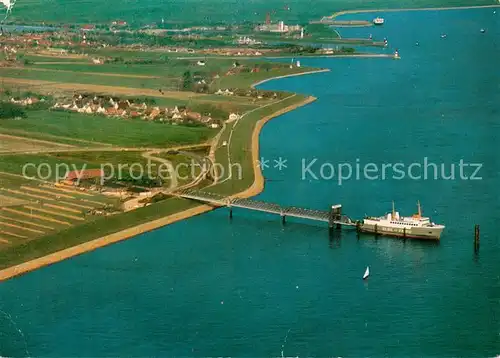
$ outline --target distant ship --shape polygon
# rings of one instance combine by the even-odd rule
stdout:
[[[430,221],[430,218],[422,216],[420,203],[417,204],[419,212],[411,217],[401,217],[398,212],[395,211],[393,202],[393,211],[381,217],[365,217],[359,227],[360,232],[375,233],[382,235],[405,238],[420,239],[439,240],[443,231],[446,226],[436,224]]]
[[[385,21],[383,18],[379,17],[378,17],[374,19],[373,22],[374,25],[383,25]]]

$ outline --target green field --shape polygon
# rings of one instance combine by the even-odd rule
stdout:
[[[233,194],[242,191],[251,186],[254,180],[254,168],[256,164],[253,160],[251,153],[251,136],[256,123],[262,118],[278,111],[283,108],[296,104],[304,100],[306,96],[296,95],[286,99],[279,103],[259,109],[242,118],[234,128],[233,134],[231,138],[230,149],[230,159],[232,164],[238,163],[241,166],[243,175],[241,179],[236,178],[237,174],[236,169],[233,173],[233,179],[225,181],[210,188],[210,191],[222,194]],[[227,173],[229,168],[227,147],[220,147],[216,152],[216,161],[224,167]],[[228,126],[222,140],[228,140],[231,126]]]
[[[490,0],[377,0],[368,2],[364,0],[316,0],[313,5],[308,1],[300,1],[290,2],[290,11],[284,9],[284,2],[279,0],[244,2],[227,2],[223,0],[204,1],[200,0],[175,0],[170,2],[168,7],[162,0],[146,0],[134,2],[124,2],[120,0],[101,1],[97,0],[76,1],[70,0],[24,0],[17,2],[12,13],[11,21],[30,21],[66,23],[110,22],[118,18],[133,23],[147,24],[153,22],[160,22],[162,17],[172,26],[181,26],[185,23],[200,24],[250,21],[263,23],[267,12],[274,11],[273,18],[283,20],[289,23],[304,23],[311,19],[316,19],[334,12],[343,10],[360,9],[424,7],[475,5],[489,5],[494,3]]]
[[[164,147],[198,143],[206,141],[214,135],[215,130],[204,127],[193,127],[175,126],[154,122],[147,122],[139,120],[130,120],[57,111],[29,111],[27,118],[20,120],[2,120],[2,130],[11,129],[25,131],[25,136],[29,137],[31,133],[37,133],[40,138],[47,134],[47,140],[53,140],[54,136],[70,137],[90,141],[94,141],[127,147]]]
[[[115,86],[136,88],[159,89],[177,89],[177,86],[173,85],[170,80],[159,78],[137,78],[125,77],[103,76],[99,74],[81,74],[77,72],[64,72],[55,70],[39,71],[28,67],[20,69],[14,69],[0,68],[0,77],[5,77],[44,81],[50,81],[66,83],[75,83],[93,85]]]

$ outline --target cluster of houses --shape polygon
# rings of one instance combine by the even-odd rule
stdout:
[[[137,103],[131,100],[125,100],[117,98],[100,96],[88,96],[79,94],[68,100],[56,102],[51,108],[55,110],[63,110],[87,114],[97,114],[111,117],[130,118],[140,118],[144,120],[164,122],[174,124],[185,124],[194,123],[206,126],[212,128],[219,128],[221,123],[219,119],[214,119],[209,115],[203,115],[200,113],[192,111],[185,107],[177,106],[171,108],[148,105],[145,102]]]
[[[250,48],[241,48],[209,48],[200,50],[199,53],[203,54],[207,54],[225,56],[248,56],[246,57],[255,56],[264,56],[262,55],[273,53],[273,52],[277,53],[280,51],[273,49],[272,50],[266,49],[262,49],[258,50]]]
[[[12,98],[10,99],[11,103],[23,106],[28,106],[33,105],[40,102],[45,102],[45,99],[43,98],[40,99],[35,97],[28,97],[26,98]]]

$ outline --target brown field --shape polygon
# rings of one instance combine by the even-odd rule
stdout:
[[[30,55],[34,56],[45,57],[49,57],[65,59],[83,59],[88,60],[85,62],[81,62],[84,64],[88,64],[89,58],[88,56],[79,54],[71,54],[65,53],[67,54],[61,54],[51,51],[44,50],[40,50],[36,52],[38,53],[30,53]]]
[[[29,237],[22,235],[21,235],[4,230],[0,230],[0,234],[6,235],[7,236],[11,236],[17,238],[25,239],[29,239]]]
[[[67,211],[78,214],[82,214],[83,213],[79,210],[74,209],[52,204],[48,204],[46,203],[42,205],[46,207],[48,207],[54,209],[62,210]]]
[[[4,208],[2,208],[2,210],[7,212],[12,213],[30,218],[33,217],[41,220],[55,223],[68,226],[71,226],[71,223],[54,219],[50,217],[34,214],[26,213],[22,211],[14,209]]]
[[[96,72],[78,72],[78,74],[97,75],[107,77],[119,77],[128,78],[151,79],[157,79],[161,77],[156,76],[125,74],[108,73]],[[47,71],[54,72],[71,73],[75,73],[75,71],[55,69],[38,68],[30,67],[30,71]],[[70,64],[72,65],[76,63],[72,62],[48,62],[50,63],[45,62],[40,62],[39,64],[54,64],[61,65]],[[13,69],[25,69],[22,67],[10,67]]]
[[[128,96],[149,96],[170,98],[183,100],[187,100],[191,98],[202,98],[208,95],[191,92],[165,91],[161,95],[157,90],[141,88],[133,88],[113,86],[72,83],[64,83],[48,81],[24,79],[5,77],[0,77],[3,84],[21,85],[41,87],[42,85],[45,89],[56,90],[60,90],[73,92],[78,91],[84,92],[103,93]]]
[[[84,196],[93,196],[92,194],[86,193],[86,192],[68,188],[60,187],[61,186],[47,185],[40,185],[44,188],[59,191],[69,193],[71,193]]]
[[[29,206],[24,206],[24,208],[34,211],[40,212],[46,214],[58,216],[62,217],[67,219],[80,221],[84,221],[83,217],[79,217],[72,215],[66,214],[51,210],[45,209],[39,208],[41,207]]]
[[[90,92],[98,94],[133,97],[141,96],[181,100],[186,101],[193,100],[206,103],[227,104],[233,106],[237,103],[239,107],[244,106],[254,106],[249,99],[242,97],[233,97],[224,99],[214,99],[214,95],[183,91],[164,91],[160,93],[155,89],[114,86],[76,83],[68,83],[28,79],[23,79],[8,77],[0,77],[0,81],[5,85],[11,85],[28,90],[35,90],[39,93],[70,92]]]
[[[57,136],[43,133],[45,138],[49,138],[54,140],[54,142],[50,141],[46,141],[46,143],[60,145],[64,146],[65,144],[54,143],[61,140],[70,141],[79,144],[85,145],[85,147],[92,146],[96,146],[111,147],[112,145],[108,143],[104,143],[100,142],[74,138],[70,137],[61,136]],[[31,132],[22,130],[14,129],[9,128],[8,131],[9,135],[18,135],[18,138],[29,138]],[[70,145],[65,146],[72,147],[77,147]],[[40,140],[36,141],[45,142]],[[1,135],[6,135],[5,133]]]
[[[0,219],[5,220],[16,223],[19,223],[23,225],[27,225],[44,229],[50,230],[54,230],[54,228],[49,226],[44,225],[31,222],[25,221],[19,219],[15,219],[7,216],[1,215],[0,214]]]
[[[35,229],[28,228],[14,224],[6,223],[7,222],[2,222],[1,225],[6,226],[11,228],[15,228],[21,230],[28,231],[39,234],[45,234],[45,232]]]
[[[11,194],[16,194],[20,196],[37,199],[42,200],[57,200],[54,198],[28,193],[17,190],[2,188],[0,189]]]
[[[23,205],[28,203],[28,201],[20,199],[7,196],[0,195],[0,207],[13,206]]]
[[[54,149],[69,148],[74,146],[69,145],[51,142],[47,141],[30,139],[21,137],[11,136],[13,135],[0,134],[0,152],[10,153],[14,152],[35,151],[41,150]]]
[[[21,186],[21,189],[38,193],[42,194],[46,194],[51,195],[57,198],[62,197],[60,198],[74,199],[74,197],[69,195],[60,193],[56,193],[46,190],[39,189],[27,186]]]

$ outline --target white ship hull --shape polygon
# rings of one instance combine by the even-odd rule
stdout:
[[[372,233],[389,236],[405,238],[431,240],[440,240],[440,238],[445,226],[436,224],[430,221],[430,218],[422,216],[420,207],[420,203],[418,203],[418,213],[410,217],[402,217],[395,211],[393,203],[393,211],[381,217],[366,217],[358,226],[358,231],[363,232]]]
[[[382,224],[367,223],[363,222],[360,227],[360,232],[373,233],[388,236],[404,238],[416,239],[435,240],[440,240],[441,235],[444,229],[444,226],[425,227],[395,227],[385,226]]]

